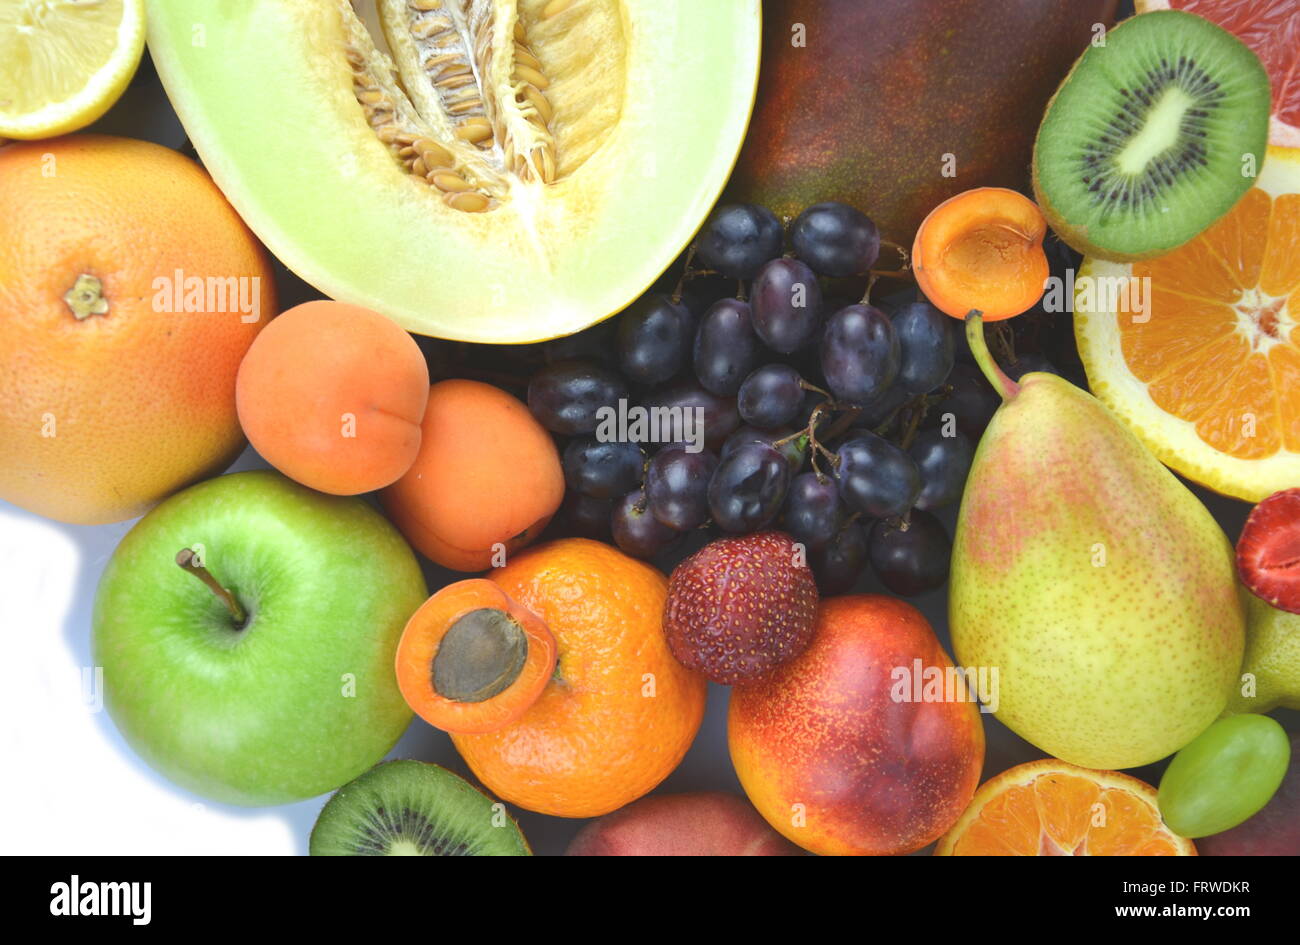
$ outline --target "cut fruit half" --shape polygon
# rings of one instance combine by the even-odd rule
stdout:
[[[481,734],[500,730],[523,716],[550,682],[556,666],[557,652],[556,640],[542,620],[525,607],[509,599],[494,582],[483,579],[470,579],[450,584],[431,596],[407,622],[396,655],[396,673],[400,691],[410,707],[429,724],[455,734]]]
[[[918,229],[912,248],[912,265],[918,286],[932,304],[949,315],[963,320],[973,310],[978,310],[985,321],[998,321],[1018,315],[1032,307],[1042,295],[1050,269],[1042,244],[1048,226],[1036,204],[1014,190],[987,187],[968,190],[945,201],[931,211]]]
[[[1160,258],[1129,264],[1086,259],[1075,287],[1075,334],[1092,391],[1117,414],[1162,461],[1180,474],[1229,496],[1253,502],[1300,482],[1300,252],[1300,152],[1271,147],[1258,181],[1229,214],[1190,243]]]
[[[312,856],[529,856],[532,851],[515,821],[504,813],[504,807],[449,770],[433,764],[410,760],[383,762],[339,789],[324,805],[310,835],[309,851]]]
[[[1126,774],[1087,769],[1052,759],[1021,764],[989,780],[979,788],[968,808],[935,848],[937,856],[1196,856],[1195,844],[1172,833],[1161,821],[1155,788]]]
[[[1075,249],[1091,256],[1122,261],[1159,256],[1189,241],[1230,210],[1253,183],[1267,148],[1270,106],[1270,81],[1258,57],[1236,37],[1205,19],[1177,11],[1160,11],[1132,17],[1111,30],[1104,43],[1088,47],[1049,104],[1035,140],[1032,165],[1035,197],[1055,232]]]
[[[1161,0],[1136,0],[1136,10],[1140,13],[1165,9],[1174,9],[1196,14],[1217,24],[1235,35],[1259,56],[1271,80],[1273,105],[1270,127],[1270,144],[1300,149],[1300,5],[1294,0]]]
[[[213,5],[207,0],[149,0],[150,49],[173,104],[212,176],[254,231],[296,273],[335,299],[376,309],[416,333],[477,342],[531,342],[574,332],[624,308],[660,275],[692,237],[726,182],[747,125],[757,77],[760,11],[757,2],[684,4],[671,0],[373,0],[297,0]],[[195,23],[203,25],[203,46],[194,42]]]
[[[95,121],[114,104],[133,76],[142,54],[145,40],[144,0],[10,0],[0,5],[0,138],[32,139],[49,137],[77,130]]]

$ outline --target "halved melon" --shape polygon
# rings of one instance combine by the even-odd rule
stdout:
[[[412,332],[457,340],[519,344],[569,334],[623,309],[657,278],[688,242],[719,195],[737,156],[751,110],[758,72],[760,17],[758,0],[685,4],[676,0],[148,0],[148,44],[172,103],[211,175],[256,234],[294,272],[332,298],[380,310]]]

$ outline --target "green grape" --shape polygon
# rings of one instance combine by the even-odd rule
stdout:
[[[1184,837],[1195,838],[1216,834],[1240,824],[1264,807],[1278,789],[1287,771],[1290,759],[1290,740],[1281,725],[1270,717],[1253,714],[1242,714],[1218,720],[1177,753],[1161,780],[1158,793],[1158,805],[1165,823],[1176,833]]]

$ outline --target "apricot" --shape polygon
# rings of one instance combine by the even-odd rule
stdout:
[[[472,572],[488,569],[498,552],[508,554],[534,541],[558,509],[564,495],[564,478],[558,451],[549,433],[537,422],[522,401],[495,387],[476,381],[456,379],[439,382],[430,389],[421,427],[423,440],[414,462],[404,475],[381,493],[381,500],[390,518],[413,546],[436,563],[454,570]]]
[[[985,321],[997,321],[1018,315],[1032,307],[1042,296],[1050,269],[1042,244],[1048,226],[1039,206],[1017,192],[1003,188],[987,187],[965,191],[941,203],[925,218],[915,236],[911,263],[919,287],[932,304],[952,317],[963,318],[972,310],[980,310]]]
[[[413,338],[389,319],[371,310],[333,301],[310,301],[285,311],[262,331],[241,361],[236,383],[236,402],[240,424],[253,447],[276,469],[309,488],[336,495],[354,495],[384,488],[402,476],[415,460],[421,444],[421,419],[428,394],[429,375],[424,358]]]
[[[454,734],[481,734],[498,730],[519,719],[536,700],[553,676],[556,662],[556,640],[543,621],[524,606],[513,601],[495,583],[481,578],[453,582],[430,597],[410,618],[403,632],[396,656],[396,673],[400,691],[411,709],[431,725]]]
[[[806,850],[822,855],[895,855],[913,852],[940,838],[966,809],[979,783],[985,744],[979,710],[923,615],[906,602],[874,594],[824,599],[810,646],[799,656],[774,670],[760,684],[733,688],[728,719],[729,748],[736,773],[751,802],[776,830]]]
[[[566,856],[799,856],[803,852],[774,830],[745,799],[722,792],[698,792],[681,794],[648,796],[589,823],[574,837],[566,852]]]

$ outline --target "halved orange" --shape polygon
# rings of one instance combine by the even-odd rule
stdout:
[[[1138,0],[1135,7],[1139,13],[1172,8],[1196,14],[1213,22],[1237,36],[1260,57],[1271,80],[1273,103],[1270,143],[1293,148],[1300,148],[1300,4],[1293,0]]]
[[[1090,770],[1051,758],[1019,765],[989,780],[979,788],[966,811],[936,846],[936,856],[1197,856],[1194,843],[1171,832],[1161,821],[1155,788],[1133,777],[1117,772]]]
[[[1075,334],[1092,389],[1165,464],[1191,479],[1227,495],[1254,502],[1300,481],[1300,150],[1270,147],[1258,181],[1226,216],[1195,239],[1163,257],[1127,264],[1085,259],[1075,287]]]

